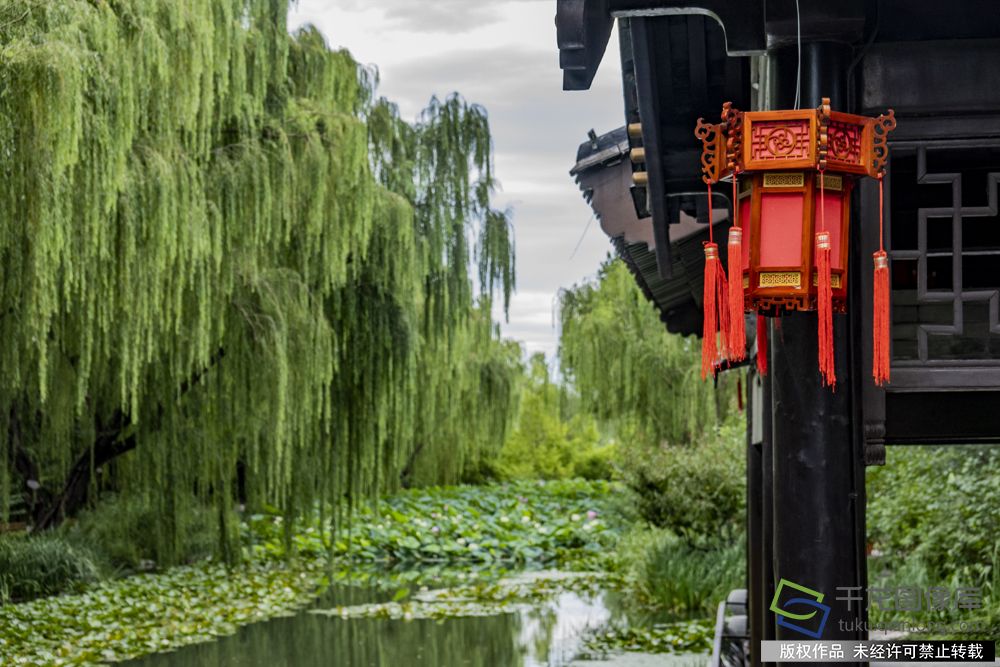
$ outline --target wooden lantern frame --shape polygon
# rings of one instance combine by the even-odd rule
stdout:
[[[695,133],[703,144],[702,163],[703,181],[710,185],[736,177],[740,187],[734,205],[743,234],[743,281],[745,310],[775,315],[784,310],[815,310],[817,287],[814,238],[822,219],[819,209],[821,178],[826,210],[834,209],[838,219],[825,219],[825,230],[831,232],[834,245],[831,274],[833,308],[839,312],[846,309],[851,196],[857,177],[881,177],[887,157],[887,134],[896,126],[893,111],[875,118],[832,111],[826,97],[817,109],[750,112],[740,112],[727,103],[723,106],[721,123],[711,124],[699,119]],[[782,255],[765,249],[772,235],[781,237],[780,231],[767,229],[772,225],[791,224],[787,213],[801,207],[799,262],[766,262],[762,254]],[[785,212],[765,215],[766,202],[786,202]],[[788,258],[794,255],[786,229],[784,253]],[[795,197],[781,200],[774,195],[791,195]]]

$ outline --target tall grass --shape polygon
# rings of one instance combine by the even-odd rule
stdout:
[[[99,554],[115,569],[125,572],[179,564],[188,564],[213,555],[218,544],[216,517],[210,509],[196,503],[189,503],[173,514],[168,530],[153,530],[154,523],[163,520],[163,511],[147,498],[109,495],[105,497],[94,508],[81,513],[76,522],[64,532],[74,544],[83,546]]]
[[[3,603],[24,601],[59,593],[77,591],[100,578],[100,572],[94,555],[86,548],[73,545],[62,536],[54,534],[36,535],[9,535],[0,537],[0,599]]]
[[[649,528],[635,531],[625,538],[620,545],[621,564],[633,590],[640,596],[642,602],[681,617],[712,616],[718,604],[732,589],[744,586],[744,547],[741,539],[726,543],[713,541],[700,544],[679,538],[669,530]]]

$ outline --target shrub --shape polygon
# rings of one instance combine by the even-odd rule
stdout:
[[[100,554],[115,568],[128,570],[145,569],[151,564],[168,565],[193,562],[213,554],[218,543],[218,531],[214,513],[208,508],[197,506],[177,512],[177,525],[165,525],[162,512],[145,498],[111,495],[102,499],[94,509],[83,512],[75,524],[67,529],[67,535],[74,543],[83,545]]]
[[[695,544],[664,529],[648,528],[635,531],[622,540],[619,546],[619,565],[623,570],[627,581],[643,603],[682,616],[713,616],[719,602],[725,599],[730,591],[744,586],[744,546],[741,539],[727,543],[713,542]]]
[[[531,479],[564,479],[575,477],[590,479],[610,479],[613,449],[600,445],[601,435],[593,418],[583,413],[572,414],[572,405],[578,402],[567,390],[551,380],[544,355],[536,354],[531,360],[527,385],[523,394],[517,427],[507,439],[494,468],[497,478],[510,480]]]
[[[991,573],[1000,525],[1000,450],[988,447],[948,447],[893,448],[886,466],[868,470],[869,489],[868,530],[873,546],[888,561],[896,564],[918,557],[925,565],[929,575],[944,581],[956,575],[966,579],[984,579]]]
[[[989,446],[894,447],[889,453],[886,467],[868,468],[868,532],[872,555],[869,567],[870,585],[888,587],[948,588],[977,587],[982,588],[982,608],[974,612],[954,609],[918,612],[914,616],[918,619],[968,621],[974,617],[993,628],[1000,613],[1000,571],[997,566],[1000,549],[996,537],[1000,530],[1000,450]],[[879,621],[896,617],[891,611],[872,615]]]
[[[745,431],[741,418],[729,418],[722,427],[705,433],[698,441],[690,445],[662,445],[656,449],[636,443],[624,448],[621,465],[623,482],[636,494],[638,510],[644,519],[656,526],[670,528],[678,535],[693,538],[706,535],[725,536],[741,531],[743,527],[745,504]]]
[[[93,555],[85,548],[73,545],[62,536],[47,533],[38,535],[13,535],[0,537],[0,598],[3,602],[14,601],[18,602],[65,592],[78,591],[101,577]]]
[[[614,442],[606,445],[591,448],[578,455],[573,465],[573,473],[575,477],[588,480],[610,480],[614,477],[615,463],[617,456],[618,448]]]

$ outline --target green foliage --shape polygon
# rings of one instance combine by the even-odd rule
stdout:
[[[309,613],[343,619],[360,618],[405,619],[443,619],[463,617],[491,616],[529,611],[537,604],[548,601],[560,593],[571,592],[581,595],[595,595],[599,593],[599,575],[590,573],[542,572],[536,575],[532,573],[448,588],[424,589],[411,596],[409,589],[398,589],[390,602],[371,602],[353,605],[311,609]]]
[[[544,355],[539,352],[531,358],[526,385],[523,390],[517,426],[508,439],[494,465],[500,477],[506,479],[564,479],[578,477],[589,479],[610,479],[612,471],[610,461],[614,449],[613,445],[599,446],[600,437],[596,424],[590,416],[582,413],[570,414],[566,405],[572,401],[565,388],[552,381]]]
[[[387,499],[375,509],[359,509],[351,536],[341,535],[339,570],[324,559],[326,547],[317,517],[308,525],[296,525],[297,558],[260,558],[229,569],[208,562],[98,583],[81,594],[57,596],[18,605],[0,606],[0,653],[10,665],[91,664],[122,660],[204,641],[235,632],[238,626],[281,615],[308,605],[331,582],[362,587],[345,591],[338,604],[350,599],[346,616],[446,618],[461,614],[479,615],[525,609],[565,591],[595,595],[605,573],[503,577],[502,567],[554,562],[570,567],[584,567],[609,550],[621,528],[608,507],[619,493],[608,483],[576,481],[514,484],[476,489],[461,487],[406,491]],[[283,556],[285,526],[280,515],[252,517],[247,536],[255,538],[257,554]],[[387,571],[388,559],[421,567]],[[356,606],[373,601],[372,591],[387,604]],[[452,542],[462,547],[458,551],[443,547]],[[354,633],[350,645],[359,642]]]
[[[700,344],[696,338],[686,338],[668,333],[652,305],[641,292],[623,262],[609,259],[601,268],[596,281],[577,286],[561,293],[560,361],[564,377],[579,393],[583,409],[602,421],[617,426],[622,440],[629,438],[649,445],[690,443],[722,419],[729,410],[730,400],[719,398],[713,385],[700,380]],[[731,396],[725,389],[728,381],[724,376],[720,380],[720,396]]]
[[[100,573],[94,557],[86,548],[74,545],[59,535],[0,535],[0,603],[23,601],[79,589],[99,579]]]
[[[526,482],[485,487],[450,487],[413,490],[394,495],[371,508],[360,508],[348,530],[334,539],[333,554],[355,562],[404,563],[499,563],[514,564],[568,562],[580,563],[595,558],[612,545],[620,528],[608,506],[614,487],[606,482],[574,481]],[[251,519],[251,529],[257,542],[256,553],[284,556],[282,518],[257,515]],[[327,549],[322,530],[315,525],[299,530],[293,542],[299,553],[325,553]]]
[[[156,508],[142,498],[111,496],[103,500],[94,509],[84,511],[73,524],[62,531],[75,544],[81,544],[100,555],[103,562],[118,570],[130,570],[147,569],[155,563],[158,554],[169,553],[173,547],[157,543],[163,533],[149,528],[161,519]],[[173,520],[180,522],[177,531],[181,536],[177,558],[180,562],[189,563],[204,559],[214,554],[218,544],[217,519],[212,509],[195,503],[185,504]]]
[[[584,656],[591,659],[604,659],[613,653],[623,651],[650,653],[673,653],[677,652],[708,653],[712,650],[714,627],[710,620],[686,621],[664,624],[658,624],[651,627],[634,627],[630,626],[603,628],[587,635],[584,640]],[[696,664],[704,663],[704,659],[700,659]]]
[[[615,476],[618,468],[617,461],[619,454],[619,446],[613,442],[608,444],[592,448],[577,454],[574,464],[573,476],[587,480],[608,480]]]
[[[393,105],[376,97],[374,76],[343,51],[331,52],[314,28],[287,34],[287,0],[116,0],[112,2],[11,0],[0,6],[0,144],[5,158],[0,166],[0,337],[0,428],[2,461],[32,460],[44,490],[58,495],[74,463],[134,444],[135,449],[105,469],[100,486],[139,498],[155,516],[157,561],[177,562],[188,552],[183,511],[190,503],[213,503],[226,554],[234,554],[236,469],[242,463],[250,506],[277,505],[289,520],[321,499],[345,515],[353,502],[407,484],[452,483],[500,450],[515,412],[521,355],[518,346],[502,342],[489,314],[495,291],[508,301],[515,277],[508,215],[489,208],[494,187],[489,126],[485,110],[454,95],[431,103],[415,124],[402,121]],[[0,498],[21,487],[27,471],[0,471]],[[478,273],[482,292],[474,294],[472,276]]]
[[[932,571],[949,580],[955,577],[978,581],[990,573],[997,546],[996,535],[1000,534],[1000,451],[989,447],[914,447],[892,449],[886,466],[868,469],[868,533],[873,546],[900,561],[918,558]]]
[[[716,387],[700,379],[700,348],[697,339],[669,334],[622,261],[608,260],[594,281],[563,292],[561,300],[560,360],[564,376],[579,394],[582,409],[613,429],[619,442],[613,453],[616,473],[627,487],[640,519],[654,527],[636,531],[616,547],[616,562],[628,585],[645,604],[686,616],[713,615],[718,602],[742,582],[743,552],[738,537],[743,531],[745,500],[745,429],[743,416],[733,410],[735,373],[722,375]],[[625,645],[672,644],[659,635],[640,632],[621,635]]]
[[[745,503],[745,428],[741,419],[735,415],[717,429],[702,434],[697,442],[684,445],[665,445],[655,449],[636,443],[623,448],[622,481],[634,492],[638,510],[643,519],[657,526],[667,527],[679,535],[695,538],[703,536],[730,536],[743,530]]]
[[[871,586],[901,587],[982,587],[983,608],[976,612],[960,610],[925,612],[916,615],[920,619],[969,621],[973,616],[994,623],[1000,618],[1000,550],[996,537],[1000,532],[1000,452],[994,447],[902,447],[890,449],[886,466],[868,468],[868,533],[872,551],[869,568]],[[892,620],[895,614],[876,614],[881,620]]]
[[[745,549],[741,539],[727,543],[712,541],[695,545],[688,539],[682,539],[667,529],[635,529],[618,546],[619,566],[629,585],[642,603],[677,615],[713,618],[719,602],[725,599],[732,589],[744,587]]]

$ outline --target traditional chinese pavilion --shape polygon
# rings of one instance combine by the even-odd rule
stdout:
[[[838,385],[831,392],[816,369],[817,312],[792,310],[766,320],[768,371],[763,377],[750,363],[751,407],[748,411],[748,613],[752,648],[762,639],[802,638],[778,623],[770,607],[777,581],[786,579],[825,593],[831,611],[824,638],[863,639],[860,631],[839,629],[836,620],[863,616],[865,604],[836,596],[837,589],[864,589],[867,582],[864,466],[885,464],[887,445],[1000,443],[1000,94],[1000,4],[990,0],[842,0],[557,0],[558,43],[565,90],[587,90],[602,60],[620,61],[624,92],[623,127],[582,143],[572,172],[619,253],[671,332],[702,335],[704,246],[710,224],[717,239],[724,239],[734,217],[732,190],[714,188],[710,205],[703,177],[702,146],[692,135],[700,117],[717,122],[725,102],[743,110],[816,109],[828,97],[834,110],[874,117],[894,108],[897,127],[889,137],[884,179],[884,231],[879,231],[879,188],[876,179],[859,179],[849,196],[845,312],[832,315]],[[880,386],[872,378],[873,277],[871,255],[882,243],[889,258],[891,330],[888,383]],[[747,318],[748,363],[758,354],[753,319]],[[620,54],[605,54],[612,30],[618,30]]]

